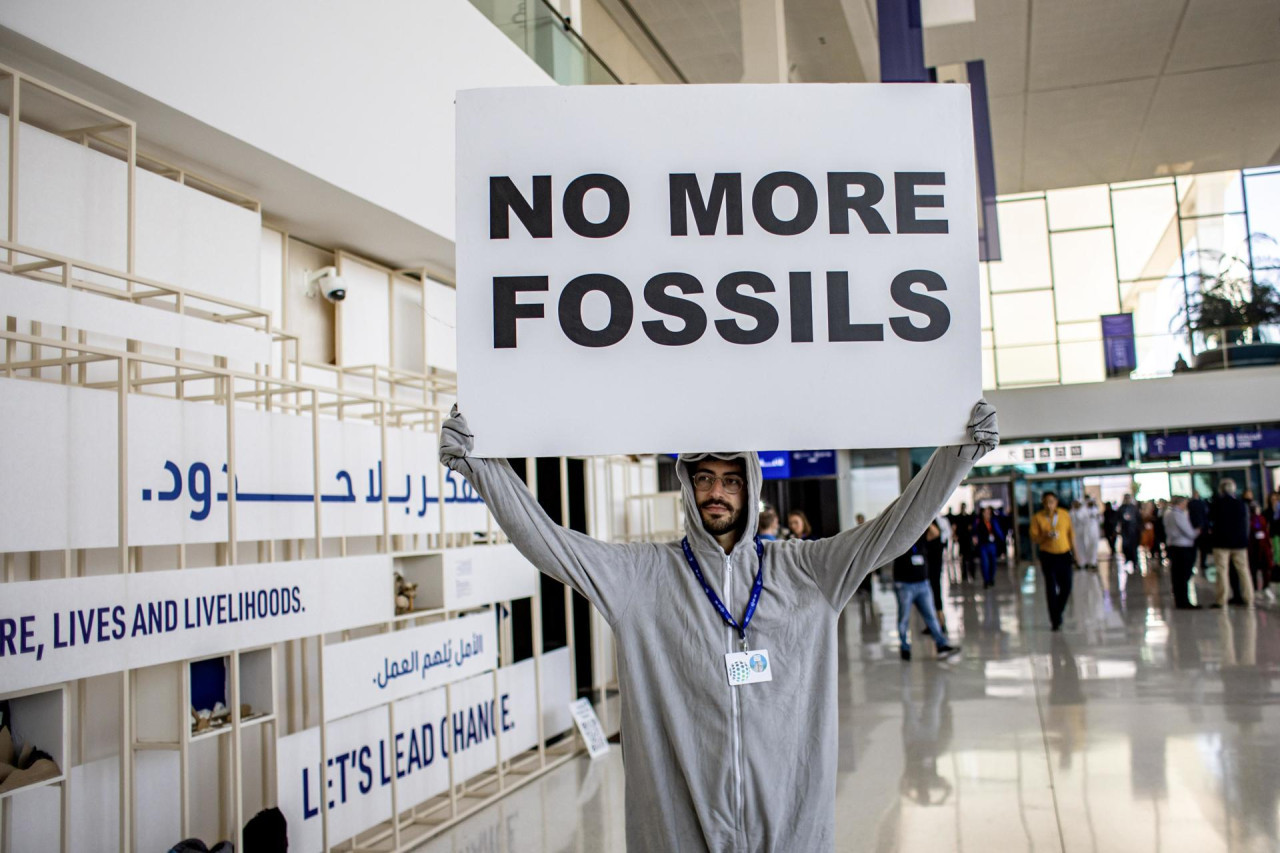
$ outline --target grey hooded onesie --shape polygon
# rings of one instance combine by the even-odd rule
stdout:
[[[973,465],[997,440],[995,409],[979,401],[969,425],[974,444],[938,449],[900,497],[872,522],[823,540],[764,542],[764,590],[747,633],[751,648],[769,650],[773,681],[730,687],[723,656],[740,648],[739,638],[713,608],[687,562],[679,543],[608,544],[553,523],[505,460],[469,457],[472,439],[465,420],[455,415],[442,428],[441,461],[472,482],[515,547],[539,570],[573,587],[599,609],[615,632],[625,751],[627,851],[821,851],[833,848],[837,757],[837,621],[842,608],[867,574],[912,546]],[[762,478],[757,455],[740,453],[746,465],[745,531],[728,556],[703,527],[683,455],[677,467],[683,494],[686,536],[707,580],[737,620],[742,618],[758,566],[753,540]]]

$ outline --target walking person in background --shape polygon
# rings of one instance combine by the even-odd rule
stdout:
[[[1165,512],[1163,520],[1167,538],[1167,546],[1171,563],[1171,583],[1176,609],[1196,609],[1190,602],[1188,590],[1193,573],[1196,556],[1195,544],[1200,532],[1192,523],[1188,509],[1188,502],[1185,497],[1175,496]]]
[[[1118,512],[1109,500],[1104,505],[1102,525],[1103,537],[1108,545],[1113,563],[1115,562],[1119,551],[1116,541],[1118,534]]]
[[[1118,533],[1121,541],[1124,562],[1128,564],[1130,572],[1137,569],[1139,539],[1142,527],[1140,512],[1131,494],[1126,493],[1123,497],[1121,505],[1117,510]]]
[[[804,511],[796,509],[790,511],[787,516],[787,526],[790,533],[790,538],[802,540],[815,540],[819,538],[813,534],[812,527]]]
[[[1052,631],[1060,631],[1064,611],[1072,589],[1072,551],[1073,530],[1070,515],[1059,507],[1057,495],[1051,491],[1042,496],[1042,509],[1033,516],[1031,523],[1031,538],[1039,549],[1046,596]]]
[[[1193,491],[1193,495],[1188,502],[1188,514],[1193,527],[1200,532],[1196,543],[1198,567],[1203,574],[1212,551],[1211,541],[1208,503]]]
[[[1099,546],[1100,522],[1100,512],[1092,496],[1087,496],[1084,502],[1074,502],[1071,514],[1074,536],[1074,550],[1082,568],[1096,571]]]
[[[1166,547],[1167,539],[1163,518],[1168,505],[1167,500],[1161,499],[1155,503],[1155,510],[1153,518],[1154,532],[1154,553],[1162,563],[1167,557]]]
[[[1149,501],[1141,504],[1139,508],[1141,520],[1140,547],[1148,555],[1147,562],[1148,567],[1153,569],[1160,564],[1156,553],[1155,520],[1156,508],[1154,502]]]
[[[925,533],[926,543],[925,551],[930,587],[938,622],[945,634],[947,628],[942,596],[941,583],[945,551],[948,544],[950,527],[944,518],[939,516]],[[934,534],[935,527],[938,532]]]
[[[937,621],[935,605],[929,583],[926,550],[930,535],[936,540],[941,535],[936,525],[931,523],[924,533],[910,550],[895,559],[893,565],[893,575],[897,595],[899,616],[900,658],[905,661],[911,661],[911,651],[909,627],[912,605],[918,610],[924,620],[927,631],[935,641],[938,658],[947,658],[959,651],[958,647],[951,646],[945,633]]]
[[[951,524],[953,537],[957,544],[962,570],[962,577],[967,581],[973,579],[974,569],[973,565],[974,551],[972,536],[972,528],[977,518],[967,512],[966,504],[962,503],[959,512],[952,517]]]
[[[1270,588],[1273,551],[1268,533],[1268,523],[1259,505],[1255,502],[1250,505],[1249,552],[1249,566],[1257,593],[1272,601],[1273,597]]]
[[[767,507],[760,512],[758,523],[758,535],[762,540],[773,541],[778,540],[780,529],[779,517],[776,511],[771,508]]]
[[[1268,495],[1267,502],[1267,508],[1264,514],[1268,525],[1268,535],[1270,536],[1272,556],[1273,580],[1280,576],[1280,489]]]
[[[1211,503],[1209,513],[1214,561],[1217,568],[1217,599],[1213,607],[1220,608],[1226,606],[1229,587],[1229,574],[1234,567],[1239,582],[1242,604],[1247,607],[1253,607],[1253,585],[1248,568],[1249,514],[1246,505],[1237,495],[1237,485],[1232,479],[1223,479],[1219,487],[1219,493]]]
[[[997,563],[1004,546],[1004,533],[990,506],[982,507],[981,514],[974,523],[972,542],[979,552],[984,588],[991,588],[994,584]]]

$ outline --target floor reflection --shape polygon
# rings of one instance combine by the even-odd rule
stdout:
[[[963,656],[943,664],[924,651],[908,664],[897,659],[896,604],[890,586],[876,582],[868,595],[855,596],[841,619],[839,767],[836,810],[839,851],[1213,851],[1278,851],[1280,843],[1280,613],[1263,605],[1256,610],[1174,610],[1167,567],[1144,561],[1136,571],[1118,571],[1104,559],[1097,572],[1077,572],[1062,632],[1051,633],[1037,570],[1025,565],[1003,568],[995,588],[944,578],[944,608],[953,639],[963,644]],[[601,764],[581,760],[526,788],[424,849],[437,850],[623,850],[621,763],[616,751]],[[1211,603],[1213,584],[1198,573],[1192,600]]]

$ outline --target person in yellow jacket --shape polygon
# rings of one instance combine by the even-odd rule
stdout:
[[[1052,630],[1060,631],[1063,613],[1071,592],[1073,564],[1073,530],[1070,513],[1060,507],[1056,493],[1049,491],[1042,496],[1042,509],[1032,516],[1030,535],[1039,551],[1042,572],[1045,582],[1045,590]]]

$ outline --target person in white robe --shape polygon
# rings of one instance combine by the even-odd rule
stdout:
[[[1100,539],[1100,527],[1101,511],[1092,496],[1088,496],[1083,503],[1075,500],[1070,514],[1072,522],[1075,552],[1082,568],[1096,569]]]

